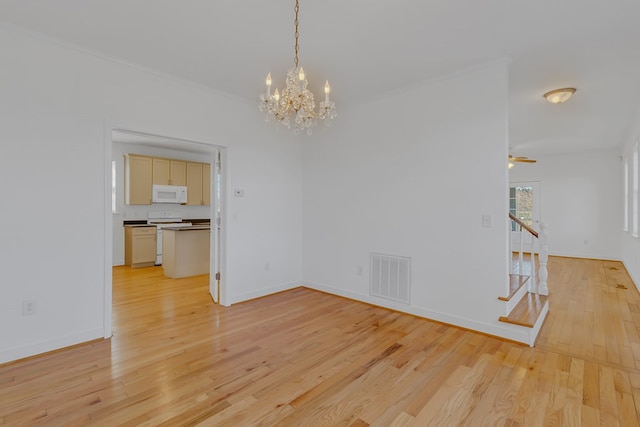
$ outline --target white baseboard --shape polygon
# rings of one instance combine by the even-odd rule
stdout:
[[[5,363],[56,350],[94,340],[104,338],[104,331],[101,329],[94,329],[85,331],[75,334],[35,343],[0,351],[0,364]]]
[[[550,252],[548,256],[554,256],[571,258],[588,259],[602,260],[611,261],[620,261],[620,256],[613,256],[609,254],[583,254],[568,252]]]
[[[632,271],[624,261],[622,261],[623,265],[625,268],[637,290],[640,292],[640,278],[635,278]]]
[[[389,301],[363,294],[358,294],[321,284],[310,282],[305,282],[302,286],[312,289],[385,308],[391,309],[420,317],[471,330],[506,339],[530,345],[530,338],[529,333],[531,329],[498,321],[499,314],[496,315],[496,324],[481,322],[474,320],[409,305]]]
[[[514,294],[510,300],[505,302],[505,311],[504,316],[508,316],[511,312],[524,296],[528,293],[529,285],[529,281],[534,280],[531,276],[526,283]]]
[[[254,299],[266,296],[272,294],[292,289],[303,286],[302,282],[297,281],[273,286],[242,294],[230,296],[230,300],[228,302],[229,305]]]
[[[536,340],[540,330],[548,313],[549,308],[549,304],[548,300],[544,307],[533,328],[529,328],[529,346],[532,347],[534,346]]]

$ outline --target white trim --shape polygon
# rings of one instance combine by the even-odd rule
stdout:
[[[224,306],[230,306],[231,304],[229,296],[230,288],[228,284],[227,275],[228,270],[227,267],[227,230],[228,224],[227,219],[229,216],[229,205],[227,197],[227,189],[229,177],[228,172],[229,165],[228,160],[228,152],[227,147],[218,146],[218,150],[221,158],[221,193],[220,197],[221,209],[220,215],[221,227],[219,235],[220,240],[219,249],[219,268],[221,275],[220,291],[221,295],[218,296],[219,303]],[[215,191],[212,186],[212,192]]]
[[[496,318],[496,323],[491,323],[479,322],[474,320],[426,309],[393,302],[382,299],[360,294],[353,293],[326,285],[305,281],[302,286],[307,288],[316,290],[381,307],[405,313],[455,326],[501,338],[518,342],[529,345],[536,339],[531,337],[531,328],[501,322]]]
[[[293,289],[304,286],[302,282],[297,281],[268,287],[254,291],[242,294],[236,295],[232,297],[227,296],[226,301],[223,293],[223,305],[227,306],[238,303],[246,301],[271,295],[276,293]]]
[[[634,277],[633,275],[633,271],[624,261],[620,261],[622,262],[634,285],[639,292],[640,292],[640,277]]]
[[[34,343],[1,351],[0,354],[0,364],[19,360],[28,357],[52,351],[98,339],[103,338],[103,331],[100,327],[99,329],[93,329],[81,332],[76,334],[60,337],[53,339]]]
[[[529,328],[529,341],[528,343],[530,347],[534,347],[535,342],[546,317],[548,313],[549,307],[549,301],[547,300],[540,315],[539,316],[533,328]]]
[[[640,169],[639,148],[640,137],[633,146],[632,153],[632,167],[631,176],[632,174],[631,182],[632,203],[631,212],[631,235],[637,238],[639,237],[640,219],[640,202],[639,200],[640,196],[639,192],[640,182]]]
[[[629,200],[630,196],[629,191],[629,159],[625,155],[622,159],[623,163],[623,191],[624,195],[623,204],[623,231],[628,232],[629,230],[629,209],[630,205]]]
[[[527,282],[526,285],[521,286],[515,294],[511,298],[509,301],[506,301],[504,315],[507,316],[515,307],[526,294],[528,294],[529,282]],[[535,280],[534,277],[529,277],[528,281]]]
[[[113,145],[112,138],[112,129],[105,120],[103,141],[104,149],[104,163],[105,167],[104,174],[104,197],[105,201],[104,234],[104,247],[103,296],[104,300],[103,311],[103,336],[106,340],[112,336],[112,285],[113,279],[112,275],[113,253],[113,214],[111,204],[111,196],[112,150]]]

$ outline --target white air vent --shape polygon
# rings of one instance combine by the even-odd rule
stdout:
[[[411,258],[398,256],[374,253],[370,253],[370,266],[371,270],[370,279],[370,295],[404,303],[410,303],[411,262]]]

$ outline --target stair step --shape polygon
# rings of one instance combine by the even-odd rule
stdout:
[[[510,291],[508,296],[504,297],[501,296],[497,298],[502,301],[510,301],[511,299],[517,292],[527,282],[530,277],[528,275],[510,274]]]
[[[547,303],[548,297],[539,294],[527,293],[511,312],[508,316],[501,316],[499,320],[506,323],[514,324],[526,327],[533,328],[537,320]]]

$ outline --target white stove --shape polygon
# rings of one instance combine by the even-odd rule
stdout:
[[[156,248],[156,258],[155,265],[162,265],[162,229],[167,228],[190,227],[192,224],[188,222],[182,222],[183,220],[182,216],[176,212],[149,212],[147,220],[147,223],[155,225],[157,229]]]

